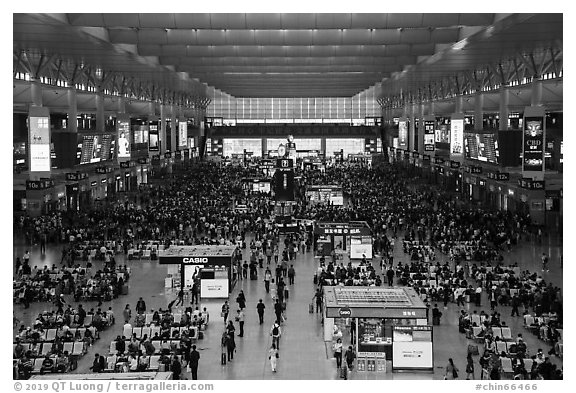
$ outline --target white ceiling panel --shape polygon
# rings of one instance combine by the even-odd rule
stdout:
[[[172,29],[176,27],[174,18],[174,14],[168,14],[160,13],[162,14],[154,13],[139,13],[140,25],[141,28],[161,28]]]
[[[233,14],[229,13],[209,14],[116,14],[13,14],[14,51],[58,56],[68,61],[81,62],[124,74],[128,77],[149,78],[150,82],[170,88],[201,92],[200,84],[192,81],[196,78],[228,94],[242,93],[257,96],[284,94],[280,90],[291,92],[299,91],[301,96],[318,94],[323,85],[331,95],[340,87],[342,94],[355,93],[381,82],[385,94],[393,94],[400,89],[406,91],[431,79],[471,69],[480,68],[484,63],[505,60],[519,52],[536,50],[562,41],[562,16],[557,14],[416,14]],[[460,50],[452,49],[453,45],[466,37],[466,46]],[[259,73],[260,77],[247,77],[246,72]],[[397,73],[411,65],[407,72]],[[181,73],[190,77],[186,82]]]

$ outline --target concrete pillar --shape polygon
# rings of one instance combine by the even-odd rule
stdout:
[[[425,111],[426,107],[424,103],[420,102],[417,107],[418,111],[418,115],[419,123],[417,139],[416,148],[417,151],[422,154],[425,152],[424,149],[424,136],[425,132],[424,123]]]
[[[416,149],[416,145],[415,141],[416,137],[416,128],[415,109],[413,104],[412,103],[409,107],[409,130],[408,134],[409,136],[408,141],[409,139],[409,145],[408,147],[410,151],[412,151]]]
[[[483,113],[484,99],[484,95],[480,90],[475,94],[474,107],[474,130],[479,131],[483,130]]]
[[[125,97],[121,96],[119,98],[118,96],[117,108],[117,112],[120,113],[126,113],[126,101]]]
[[[461,95],[457,95],[455,98],[455,108],[454,113],[463,113],[463,96]]]
[[[156,115],[156,102],[152,101],[148,103],[148,114],[151,115]]]
[[[105,131],[105,127],[104,104],[104,95],[102,89],[98,88],[95,96],[96,106],[96,130],[103,132]]]
[[[175,150],[176,152],[177,142],[177,134],[179,131],[177,125],[176,106],[172,104],[171,109],[171,131],[170,146],[170,150],[174,152]]]
[[[68,84],[67,95],[68,110],[67,114],[68,118],[67,123],[67,130],[70,132],[77,133],[78,129],[77,116],[77,94],[75,86],[72,82]]]
[[[159,134],[160,144],[160,154],[163,156],[167,149],[166,146],[167,148],[168,141],[166,141],[166,115],[165,105],[161,103],[160,108],[160,130]]]
[[[542,81],[536,77],[534,77],[534,79],[531,85],[532,90],[531,91],[531,106],[540,106],[542,103]]]
[[[504,131],[508,129],[509,105],[509,90],[506,85],[502,85],[499,90],[499,130]]]
[[[429,101],[428,103],[428,107],[427,114],[430,115],[435,115],[435,102],[433,101]]]
[[[325,157],[327,156],[326,147],[326,139],[325,137],[321,137],[321,145],[320,149],[321,149],[320,153],[324,153]]]
[[[42,86],[39,79],[30,77],[30,82],[31,95],[32,105],[39,107],[43,106],[42,87]]]

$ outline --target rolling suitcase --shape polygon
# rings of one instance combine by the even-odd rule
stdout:
[[[315,304],[311,303],[309,305],[309,313],[314,313],[314,305]]]
[[[122,295],[128,295],[128,285],[124,284],[122,287],[121,291]]]

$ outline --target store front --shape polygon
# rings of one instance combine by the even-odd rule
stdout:
[[[339,250],[347,251],[348,258],[355,264],[359,262],[364,256],[367,260],[371,260],[373,256],[372,247],[372,237],[371,230],[366,221],[354,221],[347,223],[317,222],[314,228],[314,236],[316,255],[318,257],[331,255],[334,250],[337,254]]]
[[[169,265],[165,284],[166,287],[189,288],[197,281],[200,285],[200,298],[227,298],[235,284],[235,278],[232,271],[233,257],[236,251],[235,246],[201,246],[174,246],[158,252],[159,264],[164,265]]]
[[[381,372],[410,370],[433,372],[433,343],[432,326],[428,325],[426,307],[413,288],[403,287],[390,288],[374,287],[351,287],[332,286],[324,288],[324,341],[332,341],[334,326],[338,326],[344,332],[344,327],[351,326],[353,318],[357,331],[354,342],[357,355],[357,371]]]

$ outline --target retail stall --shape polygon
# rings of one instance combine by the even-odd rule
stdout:
[[[317,222],[314,229],[316,257],[329,256],[333,250],[342,250],[346,251],[352,263],[359,263],[364,256],[368,260],[373,258],[372,245],[372,239],[371,230],[366,221],[353,221],[346,223],[324,222]]]
[[[222,246],[196,245],[194,246],[172,246],[166,249],[159,251],[158,255],[160,264],[171,265],[168,269],[168,276],[166,280],[179,281],[179,287],[183,289],[191,287],[195,281],[200,283],[200,298],[227,298],[234,285],[232,270],[233,257],[236,251],[236,246]]]
[[[357,371],[387,372],[388,367],[386,361],[390,362],[391,370],[396,371],[410,370],[433,371],[433,353],[432,326],[428,325],[425,305],[413,288],[405,287],[386,288],[378,287],[354,287],[328,286],[324,289],[324,331],[325,341],[331,340],[335,324],[340,327],[350,326],[353,319],[357,328],[354,345],[357,353]]]

